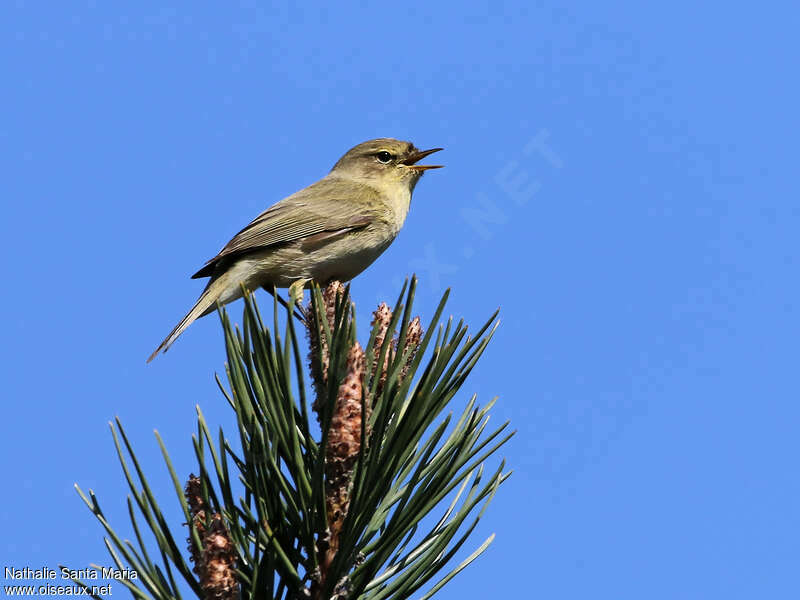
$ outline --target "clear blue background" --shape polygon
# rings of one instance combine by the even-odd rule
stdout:
[[[500,305],[503,319],[499,333],[453,408],[459,409],[474,390],[484,402],[499,394],[493,421],[510,420],[519,433],[504,452],[515,473],[490,507],[472,545],[496,531],[494,546],[441,593],[441,598],[797,598],[800,512],[797,373],[798,291],[798,9],[794,3],[669,3],[661,7],[621,2],[420,3],[313,5],[288,10],[258,2],[218,3],[122,2],[6,3],[0,23],[0,121],[2,314],[0,455],[3,460],[0,566],[108,565],[99,527],[74,493],[73,483],[96,490],[111,519],[126,535],[125,488],[105,422],[120,415],[165,505],[178,508],[151,429],[161,431],[181,474],[194,468],[190,439],[197,402],[212,423],[233,430],[233,418],[212,381],[224,360],[217,318],[196,322],[167,355],[146,366],[144,359],[194,300],[203,284],[187,277],[270,203],[321,177],[345,150],[364,139],[388,135],[447,150],[437,155],[447,166],[420,181],[406,226],[394,244],[353,286],[363,322],[378,299],[397,295],[399,279],[416,270],[421,278],[418,311],[427,320],[445,286],[454,289],[448,311],[477,325]]]

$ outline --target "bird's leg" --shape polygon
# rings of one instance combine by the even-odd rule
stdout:
[[[305,326],[307,323],[307,315],[305,310],[299,302],[303,299],[301,294],[298,303],[292,310],[292,314]],[[289,303],[278,293],[274,286],[270,285],[264,285],[262,288],[276,298],[281,305],[288,310],[290,309]],[[290,286],[290,298],[292,292]]]
[[[302,316],[301,321],[306,325],[308,325],[310,316],[308,312],[303,305],[303,290],[311,281],[310,279],[300,278],[292,283],[289,288],[289,295],[290,299],[296,306]]]

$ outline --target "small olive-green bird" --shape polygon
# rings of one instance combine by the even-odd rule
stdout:
[[[250,290],[259,287],[287,287],[298,280],[311,280],[323,284],[332,280],[349,281],[369,266],[393,241],[404,224],[415,185],[426,170],[440,168],[442,165],[418,165],[418,161],[442,148],[420,151],[412,143],[389,138],[382,138],[361,143],[347,152],[324,178],[271,206],[233,237],[216,256],[207,262],[192,278],[210,277],[208,284],[193,307],[148,358],[149,363],[160,351],[165,351],[193,321],[214,311],[217,303],[225,304],[241,297],[241,284]]]

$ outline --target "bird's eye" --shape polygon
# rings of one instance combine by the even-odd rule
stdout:
[[[382,163],[386,164],[390,162],[394,158],[392,154],[387,151],[381,151],[376,154],[377,159]]]

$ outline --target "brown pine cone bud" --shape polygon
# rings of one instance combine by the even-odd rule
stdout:
[[[382,392],[386,380],[388,367],[393,357],[394,352],[391,342],[386,350],[386,354],[382,365],[379,365],[380,357],[384,343],[387,339],[388,329],[392,319],[393,314],[387,303],[381,303],[373,314],[372,327],[379,323],[373,347],[373,362],[371,366],[372,387],[374,388],[376,397]]]
[[[347,374],[339,388],[329,431],[326,449],[326,503],[330,535],[327,555],[331,560],[338,548],[338,537],[349,506],[349,494],[353,471],[362,446],[362,419],[369,417],[369,407],[366,415],[362,414],[362,383],[366,367],[365,354],[357,341],[348,353],[347,364]]]
[[[190,527],[193,524],[201,540],[205,534],[206,506],[201,494],[201,479],[193,474],[190,475],[185,488],[185,495],[191,517],[192,523],[187,523]],[[194,564],[193,570],[197,575],[202,577],[202,549],[197,548],[190,533],[187,539],[190,559]]]
[[[204,554],[204,573],[201,577],[201,586],[206,594],[204,598],[218,600],[235,600],[239,598],[239,586],[235,575],[236,552],[220,513],[215,513],[203,538]]]
[[[423,336],[420,318],[416,315],[409,323],[407,328],[405,337],[406,345],[404,352],[407,356],[405,363],[402,368],[400,376],[400,381],[404,380],[416,355]]]
[[[319,413],[325,401],[325,392],[328,380],[329,358],[329,353],[323,324],[320,323],[318,328],[314,326],[314,318],[307,318],[307,334],[310,346],[309,357],[309,366],[316,393],[316,399],[312,406],[319,418]],[[338,281],[332,281],[322,292],[324,312],[329,330],[333,331],[335,324],[335,317],[336,303],[344,292],[344,286]],[[310,299],[306,308],[306,314],[311,315],[313,310]]]

